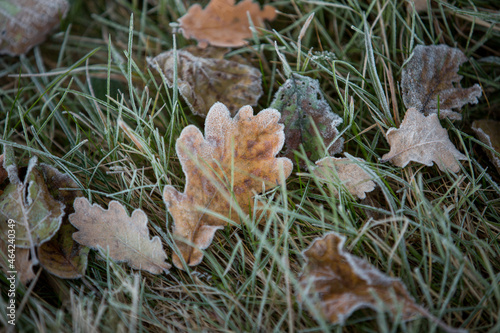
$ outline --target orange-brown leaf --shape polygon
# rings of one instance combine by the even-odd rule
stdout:
[[[176,243],[185,262],[192,266],[199,264],[203,257],[202,249],[208,248],[216,231],[228,224],[223,220],[203,211],[208,210],[229,218],[239,224],[238,214],[233,210],[237,203],[244,213],[250,211],[253,206],[253,195],[261,192],[263,182],[269,190],[289,176],[292,170],[292,162],[287,158],[276,158],[284,143],[283,125],[278,123],[280,116],[278,111],[271,109],[264,110],[255,116],[250,106],[242,107],[236,116],[232,119],[227,108],[222,103],[215,103],[206,117],[205,138],[196,126],[190,125],[183,130],[176,143],[176,150],[186,176],[185,193],[180,193],[172,186],[165,186],[164,199],[168,209],[175,221],[174,234],[177,239]],[[175,254],[172,259],[176,267],[182,268],[182,261]]]
[[[318,311],[332,323],[343,323],[355,310],[366,307],[376,309],[380,306],[378,300],[387,305],[391,312],[395,314],[401,309],[403,319],[408,320],[423,312],[406,289],[399,279],[387,277],[365,260],[351,255],[343,250],[345,237],[332,232],[321,238],[316,239],[308,249],[302,252],[307,261],[299,282],[305,293],[304,297],[310,297],[317,293],[319,298]]]
[[[253,0],[244,0],[235,5],[235,0],[212,0],[204,10],[199,4],[192,5],[186,14],[178,20],[184,36],[189,39],[192,38],[197,39],[199,47],[204,48],[209,44],[222,47],[238,47],[246,45],[245,39],[252,37],[247,12],[248,12],[255,27],[262,27],[265,19],[272,20],[276,17],[276,11],[274,7],[267,5],[261,10],[259,4],[251,1]]]

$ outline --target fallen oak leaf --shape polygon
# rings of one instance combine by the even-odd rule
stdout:
[[[79,230],[73,234],[73,239],[83,245],[99,251],[104,255],[109,251],[110,258],[118,262],[127,262],[132,268],[146,270],[153,274],[159,274],[170,269],[170,265],[165,262],[167,256],[162,247],[160,238],[156,236],[150,239],[148,227],[148,220],[146,215],[141,209],[136,209],[130,217],[124,207],[117,201],[110,201],[107,211],[97,204],[91,205],[87,199],[80,197],[75,199],[74,206],[75,212],[69,216],[69,222]]]
[[[177,82],[179,91],[193,113],[200,116],[205,117],[210,107],[215,103],[219,101],[226,105],[234,115],[239,108],[245,105],[256,105],[263,92],[262,87],[262,76],[259,70],[253,67],[243,64],[239,58],[233,57],[229,60],[223,59],[221,52],[214,48],[208,48],[209,52],[203,52],[204,57],[197,56],[186,50],[168,51],[161,54],[152,59],[148,59],[149,64],[158,71],[164,74],[168,85],[172,87],[175,80],[174,75],[175,63],[177,63]],[[206,56],[214,56],[212,58]]]
[[[449,47],[446,45],[435,45],[427,46],[419,45],[414,49],[412,57],[403,69],[401,85],[403,100],[406,108],[415,108],[427,115],[434,113],[439,113],[440,118],[446,118],[460,120],[463,116],[452,109],[460,110],[462,106],[468,103],[475,104],[478,102],[478,98],[482,95],[482,89],[477,83],[468,88],[462,88],[460,84],[461,76],[457,74],[461,64],[467,60],[463,52],[456,48]]]
[[[472,125],[472,129],[476,134],[481,141],[485,144],[492,148],[496,153],[500,153],[500,122],[492,120],[475,120]],[[484,149],[489,157],[491,162],[494,164],[500,174],[500,158],[493,152],[489,150]]]
[[[204,10],[199,4],[194,4],[189,8],[187,13],[178,20],[182,32],[185,38],[189,39],[192,38],[197,39],[199,48],[205,48],[210,44],[215,46],[224,47],[240,47],[246,45],[245,39],[252,37],[249,20],[247,15],[249,15],[255,27],[262,27],[265,19],[272,21],[276,16],[276,11],[274,7],[267,5],[261,10],[260,5],[249,0],[244,0],[235,5],[235,0],[211,0]]]
[[[460,165],[456,160],[467,160],[466,156],[460,153],[449,139],[447,132],[441,125],[436,114],[431,114],[427,117],[414,108],[407,109],[407,111],[399,129],[391,128],[386,132],[386,137],[391,147],[389,153],[385,154],[379,162],[385,162],[390,161],[394,164],[400,167],[405,167],[411,160],[428,166],[432,166],[434,161],[442,171],[449,170],[457,173],[460,169]]]
[[[320,179],[325,181],[332,182],[335,184],[342,184],[351,194],[356,196],[361,199],[366,199],[366,194],[365,193],[373,191],[377,185],[371,180],[373,178],[362,169],[357,163],[364,163],[363,159],[352,157],[356,162],[348,158],[325,157],[315,163],[316,167],[312,171],[313,174]],[[338,196],[338,189],[332,188],[336,196]]]
[[[324,156],[324,146],[329,147],[328,153],[332,155],[342,152],[344,139],[340,138],[334,141],[339,133],[336,127],[343,122],[342,118],[333,112],[324,97],[317,80],[297,74],[293,74],[279,89],[276,93],[270,108],[276,108],[282,115],[280,122],[285,125],[285,150],[282,155],[292,159],[294,156],[294,151],[299,150],[299,146],[302,144],[309,158],[314,161]],[[321,137],[320,139],[316,134],[315,128],[317,128]]]
[[[183,194],[179,192],[172,186],[166,186],[164,190],[164,200],[168,209],[174,220],[173,234],[177,238],[176,243],[185,263],[191,266],[199,265],[203,257],[203,250],[209,246],[217,230],[223,228],[227,222],[211,214],[203,213],[206,209],[240,223],[234,208],[237,203],[245,213],[253,208],[253,194],[262,192],[263,182],[267,189],[274,188],[290,175],[292,170],[292,162],[287,158],[276,158],[284,143],[283,125],[278,123],[280,116],[276,110],[266,109],[254,116],[251,106],[243,106],[234,118],[230,117],[229,110],[221,103],[216,103],[211,108],[205,121],[205,136],[193,125],[184,128],[176,143],[176,151],[187,179]],[[176,267],[183,269],[182,260],[174,253],[173,262]]]
[[[313,299],[316,294],[320,301],[315,304],[317,310],[332,323],[343,324],[348,317],[356,310],[363,308],[370,308],[377,310],[383,304],[395,316],[400,312],[404,321],[412,320],[420,315],[426,317],[448,332],[466,332],[465,330],[451,328],[417,304],[404,285],[399,279],[386,276],[365,260],[345,252],[343,248],[346,238],[332,231],[321,238],[315,239],[308,249],[302,252],[306,262],[299,279],[299,284],[302,289],[299,293],[299,301],[303,301],[304,298]]]
[[[65,16],[69,8],[69,3],[65,0],[0,0],[0,38],[0,54],[6,54],[14,56],[27,53],[34,46],[44,41],[50,31],[60,23],[61,18]]]

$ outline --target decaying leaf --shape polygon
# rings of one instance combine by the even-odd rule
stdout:
[[[299,150],[299,146],[302,144],[309,158],[314,161],[324,156],[323,144],[319,141],[322,139],[330,155],[342,152],[344,139],[338,138],[334,143],[333,141],[339,133],[336,127],[344,121],[336,114],[332,110],[325,99],[319,85],[318,81],[302,75],[293,74],[278,90],[270,107],[277,109],[282,114],[281,121],[285,126],[285,150],[283,155],[293,160],[295,150]],[[319,132],[321,139],[316,135],[315,126]]]
[[[197,40],[199,48],[204,48],[210,44],[215,46],[224,47],[240,47],[246,45],[245,39],[252,37],[248,16],[249,14],[255,27],[262,27],[264,24],[264,20],[273,20],[276,16],[276,11],[274,7],[267,5],[261,10],[260,5],[249,0],[244,0],[235,5],[235,0],[211,0],[204,10],[199,4],[192,5],[186,14],[178,20],[182,31],[185,38],[193,38]]]
[[[14,275],[21,283],[25,285],[35,277],[35,274],[33,270],[34,262],[30,258],[30,249],[27,249],[15,247],[15,248],[9,243],[0,238],[0,267],[7,277]],[[16,273],[7,273],[10,271],[16,271]],[[14,255],[9,258],[9,254],[13,254]],[[13,263],[13,267],[12,268],[11,263]],[[14,260],[12,260],[13,256]],[[9,262],[10,258],[11,262]]]
[[[500,153],[500,122],[492,120],[478,120],[473,122],[472,128],[481,141],[485,144],[492,148],[495,152]],[[491,161],[496,167],[500,174],[500,158],[489,150],[486,151]]]
[[[127,262],[132,268],[145,270],[155,274],[159,274],[170,269],[170,265],[165,262],[167,256],[162,247],[160,238],[156,236],[150,239],[148,227],[148,220],[146,215],[141,209],[136,209],[130,217],[124,207],[118,201],[110,201],[108,211],[96,204],[92,205],[87,199],[80,197],[74,200],[75,213],[69,215],[69,222],[79,230],[73,234],[73,239],[83,245],[100,251],[105,256],[108,252],[111,259],[120,262]]]
[[[311,171],[314,175],[323,180],[337,184],[342,184],[353,195],[359,196],[357,197],[363,200],[366,196],[365,192],[370,192],[375,189],[376,185],[371,179],[373,178],[363,170],[358,164],[359,163],[364,163],[365,161],[359,158],[352,158],[358,162],[358,163],[348,158],[326,157],[316,162],[316,167]],[[338,189],[332,188],[335,194],[338,195]]]
[[[216,103],[211,108],[205,121],[205,136],[193,125],[184,128],[176,143],[176,150],[186,176],[185,193],[180,193],[172,186],[166,186],[164,190],[164,199],[167,207],[174,220],[174,234],[177,239],[176,244],[186,263],[191,266],[199,264],[203,257],[202,249],[208,248],[217,229],[223,228],[227,222],[205,211],[208,210],[229,218],[239,224],[239,218],[233,207],[237,203],[244,212],[250,212],[253,206],[253,197],[255,193],[261,193],[264,183],[267,189],[274,188],[291,174],[292,164],[289,159],[275,157],[282,147],[284,142],[283,125],[278,123],[280,116],[276,110],[266,109],[254,116],[251,106],[243,106],[234,118],[230,117],[229,111],[222,103]],[[175,266],[182,269],[181,259],[174,254],[173,259]]]
[[[439,112],[440,118],[461,119],[462,115],[457,112],[467,103],[476,104],[482,93],[481,87],[476,84],[469,88],[462,88],[460,84],[461,76],[457,74],[461,64],[467,60],[463,52],[456,48],[449,47],[445,45],[437,45],[425,46],[419,45],[414,49],[412,57],[403,69],[401,85],[404,103],[407,108],[415,108],[427,115]]]
[[[4,156],[2,153],[0,156],[0,185],[7,179],[8,175],[8,174],[4,167],[3,166],[4,160]],[[0,194],[2,193],[0,188]]]
[[[44,41],[49,32],[60,23],[61,18],[65,16],[69,8],[68,0],[0,0],[0,54],[18,55],[26,53],[34,46]]]
[[[213,54],[213,58],[200,57],[184,50],[177,50],[177,77],[178,89],[193,113],[205,117],[210,107],[218,101],[223,103],[230,109],[233,114],[241,107],[245,105],[256,105],[263,92],[260,70],[233,60],[223,59],[220,52],[211,48],[212,52],[207,52],[204,56]],[[149,61],[152,67],[164,74],[168,84],[172,87],[174,80],[175,59],[173,50],[161,54]]]
[[[386,276],[366,261],[343,251],[345,237],[332,232],[327,234],[322,238],[315,239],[311,246],[302,253],[307,261],[299,280],[300,285],[304,291],[303,297],[310,297],[317,294],[320,299],[316,309],[332,323],[343,323],[356,310],[362,308],[379,308],[381,303],[385,304],[394,315],[400,311],[404,320],[409,320],[422,313],[421,308],[417,305],[400,280]]]
[[[57,231],[61,225],[64,212],[65,205],[52,197],[49,192],[42,172],[37,167],[37,156],[31,158],[24,178],[21,182],[17,167],[13,165],[6,167],[9,177],[10,183],[5,187],[4,192],[0,197],[0,221],[4,222],[11,218],[16,222],[16,246],[22,248],[32,248],[41,244],[49,240]],[[1,223],[0,229],[3,231],[5,227],[5,223]]]
[[[402,123],[399,129],[391,128],[386,132],[386,137],[391,147],[390,151],[382,157],[381,162],[390,161],[400,167],[405,167],[411,160],[428,166],[432,166],[434,161],[442,171],[449,170],[457,173],[460,169],[460,165],[457,160],[465,160],[467,157],[460,153],[449,139],[447,131],[442,127],[436,114],[431,114],[427,117],[414,108],[410,108],[406,113]]]
[[[60,173],[57,169],[45,164],[39,165],[43,173],[49,191],[54,198],[65,204],[66,207],[62,225],[56,234],[49,241],[42,244],[38,249],[38,258],[41,264],[48,272],[61,278],[73,279],[82,277],[86,271],[89,248],[85,247],[74,241],[72,237],[73,233],[77,231],[68,221],[68,216],[74,212],[73,204],[76,197],[82,196],[82,192],[78,190],[78,186],[69,175]]]

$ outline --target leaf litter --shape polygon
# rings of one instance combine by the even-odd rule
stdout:
[[[150,240],[147,215],[141,210],[136,208],[130,217],[125,208],[117,201],[110,201],[107,211],[97,204],[91,205],[87,198],[79,197],[74,202],[75,213],[69,215],[69,222],[79,230],[72,235],[75,241],[83,245],[99,251],[105,257],[108,253],[110,258],[118,262],[125,262],[135,269],[146,270],[153,274],[159,274],[163,272],[168,272],[171,266],[165,262],[167,256],[162,247],[160,238],[156,235]]]
[[[414,108],[425,114],[439,113],[440,118],[448,118],[454,120],[459,120],[463,117],[459,112],[463,105],[468,104],[476,104],[479,98],[482,94],[482,89],[477,83],[468,88],[462,88],[460,83],[462,76],[458,74],[459,66],[468,60],[460,49],[450,47],[446,45],[432,45],[428,46],[418,45],[414,50],[411,58],[403,69],[402,74],[401,86],[403,101],[407,109]]]
[[[176,143],[176,151],[186,178],[185,190],[182,194],[169,184],[164,190],[164,200],[168,209],[174,220],[173,234],[176,239],[176,244],[185,263],[190,266],[198,265],[202,261],[203,252],[211,243],[216,231],[222,228],[229,223],[217,216],[223,216],[238,224],[240,222],[234,205],[238,205],[244,213],[251,211],[254,205],[253,196],[263,190],[264,183],[266,190],[274,188],[290,175],[292,170],[292,162],[287,158],[276,158],[284,143],[283,125],[279,123],[280,113],[273,109],[266,109],[254,116],[251,106],[243,106],[233,119],[229,111],[222,103],[216,103],[211,108],[205,121],[205,137],[196,126],[190,125],[184,128]],[[173,261],[176,267],[183,269],[181,258],[174,254]]]
[[[179,91],[193,113],[200,116],[205,117],[212,105],[217,102],[225,104],[234,115],[238,109],[245,105],[256,105],[263,92],[262,87],[262,76],[259,70],[244,63],[246,59],[236,56],[227,59],[223,59],[224,49],[210,47],[201,52],[188,48],[176,51],[172,50],[162,53],[154,58],[148,60],[151,66],[164,75],[168,85],[171,89],[174,83],[175,63],[177,63],[177,82]]]
[[[222,47],[240,47],[247,44],[245,39],[253,37],[250,28],[249,16],[255,27],[263,27],[265,19],[271,21],[275,19],[276,15],[276,11],[274,7],[267,5],[261,10],[259,4],[255,3],[251,0],[244,0],[235,5],[235,0],[211,0],[204,10],[199,4],[194,4],[189,8],[187,13],[178,20],[182,32],[185,38],[189,39],[192,38],[197,39],[199,48],[204,48],[210,45]]]
[[[460,170],[460,165],[457,160],[467,160],[466,156],[459,152],[449,139],[447,131],[440,124],[437,114],[424,115],[415,108],[410,108],[406,113],[399,129],[391,128],[386,132],[386,137],[391,147],[389,153],[385,154],[379,162],[385,162],[390,161],[394,164],[400,167],[405,167],[411,160],[431,167],[435,162],[442,171],[449,170],[456,173]]]
[[[280,122],[285,125],[285,150],[282,155],[294,160],[294,151],[300,150],[302,144],[308,157],[313,161],[325,156],[325,145],[328,154],[333,155],[341,152],[343,148],[343,138],[339,138],[335,140],[339,133],[336,127],[344,121],[334,112],[326,101],[319,85],[319,81],[308,77],[297,74],[293,74],[278,90],[270,107],[278,110],[281,114],[281,118]],[[319,132],[320,137],[317,137],[315,127]]]
[[[343,249],[346,237],[335,232],[331,232],[313,241],[309,248],[302,253],[306,261],[299,279],[300,290],[299,295],[299,301],[303,302],[305,298],[312,300],[318,299],[320,302],[314,302],[315,309],[333,324],[344,324],[347,318],[355,311],[362,308],[381,309],[387,309],[395,317],[400,313],[404,321],[415,319],[420,316],[424,316],[438,325],[447,332],[466,332],[465,330],[451,328],[417,304],[404,285],[399,279],[390,277],[384,274],[365,260],[347,253]]]

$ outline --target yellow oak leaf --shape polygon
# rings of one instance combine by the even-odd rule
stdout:
[[[243,212],[250,212],[253,206],[253,196],[262,191],[264,183],[267,189],[274,188],[290,175],[292,170],[292,162],[287,158],[276,158],[284,143],[283,125],[278,123],[280,116],[279,112],[273,109],[266,109],[254,116],[251,106],[243,106],[233,119],[229,111],[222,103],[215,103],[206,117],[205,138],[198,128],[192,125],[184,128],[176,143],[176,150],[186,177],[185,191],[181,194],[172,186],[166,186],[164,190],[164,200],[168,209],[174,220],[174,234],[177,246],[185,262],[192,267],[199,264],[203,257],[202,249],[206,249],[210,244],[216,231],[224,227],[228,222],[205,211],[209,211],[239,223],[238,215],[234,209],[235,205],[239,205]],[[178,256],[173,255],[174,266],[183,269],[182,261]]]
[[[184,37],[197,39],[199,48],[205,48],[210,44],[215,46],[224,47],[240,47],[246,44],[245,39],[252,37],[248,16],[249,14],[255,27],[262,27],[265,19],[273,21],[276,16],[276,11],[274,7],[267,5],[261,10],[259,4],[255,3],[251,0],[244,0],[235,5],[235,0],[212,0],[204,10],[199,4],[192,5],[189,9],[187,13],[178,20]]]

